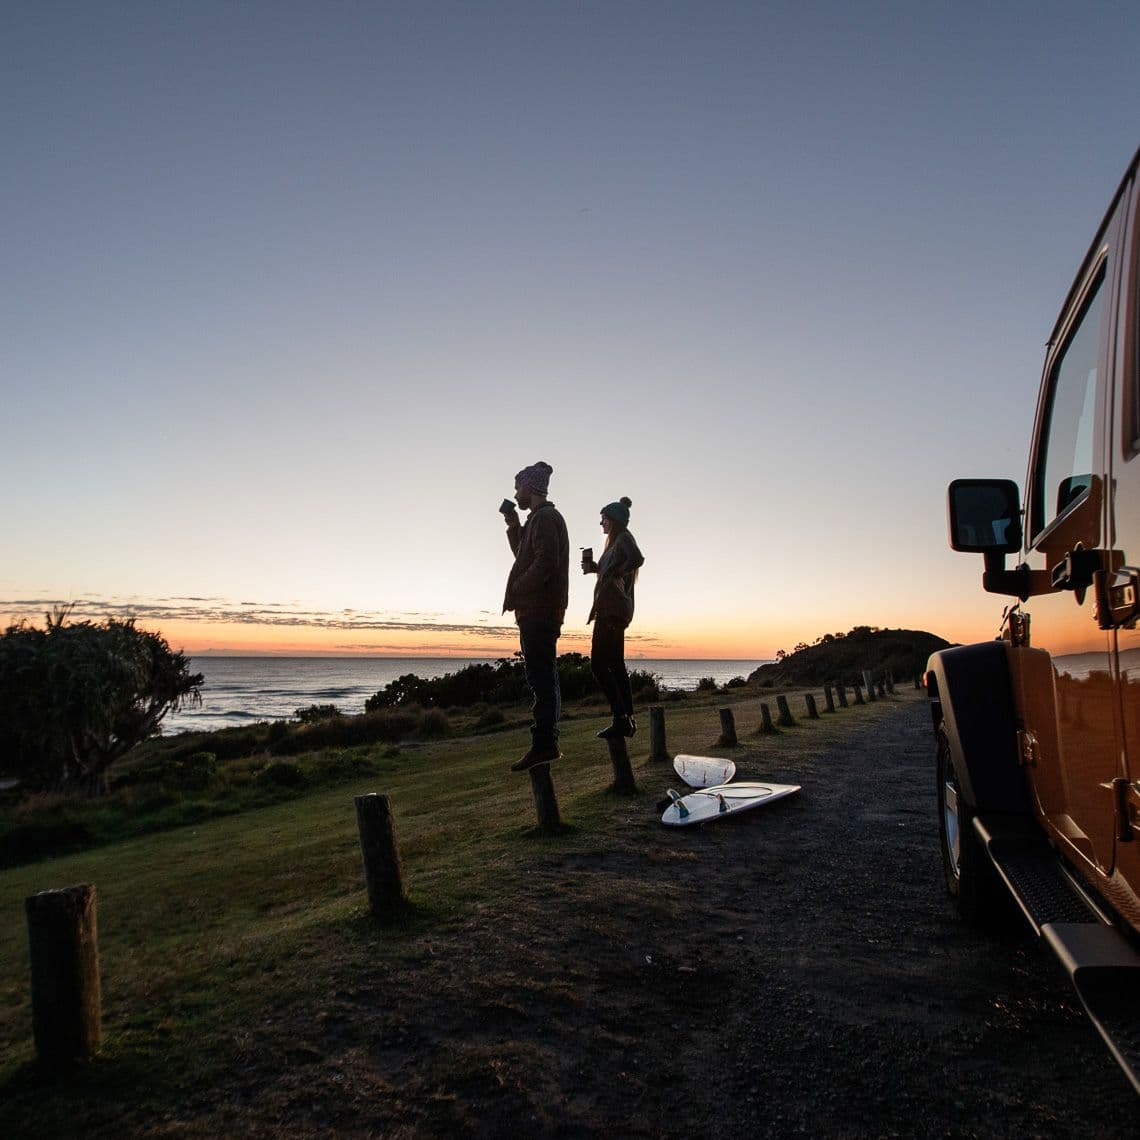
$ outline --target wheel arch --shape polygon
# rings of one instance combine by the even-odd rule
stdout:
[[[1030,803],[1018,755],[1017,721],[1006,643],[998,641],[949,648],[933,654],[927,664],[926,681],[935,732],[944,727],[961,793],[974,811],[1030,814]]]

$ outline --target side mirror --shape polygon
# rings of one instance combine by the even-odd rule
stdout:
[[[1013,481],[1001,479],[959,479],[950,483],[948,494],[950,546],[956,551],[999,555],[1020,551],[1022,539],[1021,517],[1018,487]]]

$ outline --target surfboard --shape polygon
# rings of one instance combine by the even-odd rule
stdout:
[[[691,787],[703,788],[721,785],[729,783],[735,775],[736,767],[733,761],[729,759],[682,754],[678,754],[674,759],[674,770]]]
[[[661,822],[668,826],[689,826],[706,822],[770,803],[799,791],[800,785],[751,782],[741,782],[705,788],[682,796],[674,790],[668,790],[671,802],[662,815]]]

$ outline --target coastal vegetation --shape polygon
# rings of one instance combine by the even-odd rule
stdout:
[[[200,697],[201,674],[191,674],[186,656],[172,651],[161,635],[137,629],[133,621],[71,622],[67,608],[47,614],[44,629],[23,621],[9,626],[0,636],[0,774],[17,778],[26,789],[100,793],[106,791],[111,767],[144,740],[156,733],[166,713]]]
[[[862,680],[862,670],[868,670],[878,675],[889,674],[898,680],[909,680],[921,674],[930,655],[951,645],[945,639],[928,632],[859,625],[845,633],[825,634],[810,645],[799,642],[790,653],[779,649],[776,661],[759,667],[750,674],[748,681],[765,685],[812,685],[836,682],[851,684]]]
[[[424,679],[411,672],[391,682],[366,702],[366,711],[412,704],[426,707],[455,707],[468,708],[476,704],[502,705],[530,699],[522,658],[517,654],[512,658],[476,663],[434,679]],[[560,688],[564,701],[584,700],[600,693],[587,656],[575,651],[559,655],[558,665]],[[656,676],[644,670],[633,669],[629,672],[635,700],[657,700],[659,687]]]

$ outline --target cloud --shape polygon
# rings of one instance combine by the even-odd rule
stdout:
[[[514,636],[517,631],[513,624],[444,620],[440,614],[407,614],[348,610],[328,611],[301,607],[294,603],[231,602],[224,599],[187,597],[183,598],[124,599],[79,597],[74,599],[46,598],[0,599],[0,613],[8,614],[11,621],[41,619],[46,612],[67,608],[73,621],[135,618],[148,626],[172,621],[332,630],[443,634],[490,637]]]
[[[437,613],[380,612],[343,609],[332,611],[306,607],[297,602],[271,603],[188,596],[146,598],[34,598],[0,599],[0,615],[7,615],[9,622],[27,621],[37,625],[49,611],[68,608],[71,621],[136,620],[147,628],[160,629],[172,622],[181,622],[241,626],[252,635],[256,629],[309,629],[360,635],[401,634],[400,641],[387,643],[374,636],[368,640],[339,642],[324,651],[435,656],[500,657],[517,649],[517,625],[487,611],[477,611],[477,621],[458,621]],[[627,654],[649,656],[661,651],[663,640],[652,631],[626,633]],[[565,627],[559,643],[563,651],[589,652],[592,629]],[[407,635],[422,634],[423,641],[411,645]]]

